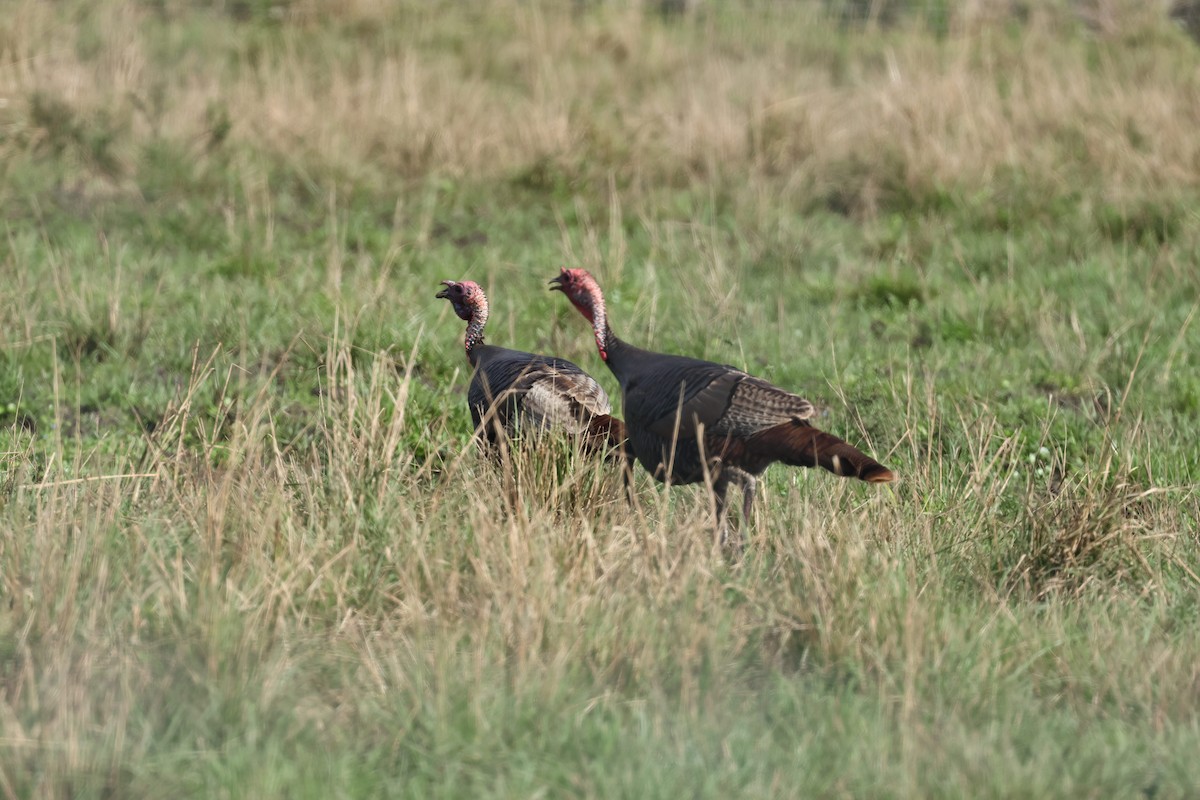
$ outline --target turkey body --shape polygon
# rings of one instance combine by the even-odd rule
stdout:
[[[586,443],[599,447],[612,435],[619,437],[621,422],[611,418],[611,403],[603,389],[593,378],[572,362],[563,359],[488,345],[479,345],[471,352],[475,371],[468,390],[468,403],[474,425],[493,444],[502,430],[510,436],[520,430],[537,431],[557,429],[583,438]]]
[[[710,476],[720,483],[722,469],[731,466],[757,477],[775,460],[795,466],[821,466],[836,474],[876,482],[892,480],[892,472],[838,438],[812,427],[809,421],[815,410],[807,400],[730,366],[693,358],[652,352],[636,348],[612,337],[607,350],[607,362],[621,386],[626,427],[630,446],[639,463],[658,480],[679,484],[696,483]]]

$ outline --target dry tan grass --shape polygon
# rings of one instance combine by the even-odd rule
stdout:
[[[1200,513],[1196,497],[1153,492],[1137,484],[1127,466],[1155,442],[1140,425],[1122,429],[1111,456],[1051,491],[1022,472],[1024,440],[975,407],[953,414],[913,364],[894,383],[902,436],[884,460],[911,465],[896,493],[877,492],[803,472],[764,486],[747,561],[731,568],[706,533],[712,522],[700,488],[666,490],[641,477],[636,504],[626,504],[619,474],[561,448],[520,448],[495,467],[468,444],[458,451],[417,457],[414,441],[444,441],[452,407],[439,416],[412,406],[411,394],[421,343],[405,354],[356,354],[340,324],[326,346],[320,426],[284,450],[275,431],[271,376],[217,368],[221,353],[197,353],[191,380],[146,441],[145,455],[99,475],[73,439],[58,434],[48,464],[25,452],[8,453],[5,519],[22,522],[0,531],[0,633],[11,642],[0,678],[3,764],[22,786],[67,787],[86,776],[111,787],[140,786],[125,770],[157,774],[155,737],[184,725],[188,734],[171,746],[210,754],[240,712],[285,719],[325,737],[389,737],[391,725],[443,719],[465,701],[470,724],[485,738],[499,694],[555,699],[580,684],[604,688],[587,706],[605,708],[662,696],[682,721],[705,719],[719,703],[721,680],[750,694],[746,674],[805,675],[848,681],[895,716],[907,747],[932,746],[945,731],[929,704],[946,703],[956,713],[1002,714],[1037,693],[1085,717],[1100,697],[1164,726],[1185,725],[1194,706],[1195,638],[1164,639],[1133,624],[1111,625],[1109,610],[1125,621],[1176,596],[1179,573],[1193,563],[1188,519]],[[202,398],[247,397],[224,419],[195,409]],[[913,776],[930,763],[917,749],[897,755]],[[921,426],[963,443],[962,451],[943,452]]]
[[[26,0],[5,27],[9,55],[0,66],[0,88],[9,143],[36,144],[47,135],[27,113],[35,94],[56,99],[86,118],[105,113],[129,129],[118,148],[127,166],[141,144],[158,134],[192,144],[201,152],[216,107],[227,111],[235,140],[300,166],[318,164],[357,175],[404,176],[434,174],[483,177],[541,168],[576,176],[617,174],[636,183],[755,172],[782,176],[801,196],[838,197],[853,210],[869,213],[896,193],[926,194],[944,186],[985,193],[997,178],[1016,171],[1042,189],[1064,194],[1095,188],[1114,200],[1166,183],[1187,188],[1200,184],[1200,144],[1192,133],[1200,122],[1196,58],[1160,14],[1136,27],[1149,43],[1139,50],[1110,48],[1104,38],[1062,36],[1063,17],[1037,13],[1019,35],[968,10],[945,42],[924,34],[876,32],[839,44],[814,10],[761,9],[763,17],[735,21],[716,15],[670,26],[634,7],[617,6],[580,15],[565,5],[511,3],[483,13],[368,3],[310,3],[293,6],[254,52],[229,52],[227,63],[181,48],[176,58],[151,55],[163,29],[157,17],[133,4],[105,3],[77,11],[92,32],[87,42],[49,6]],[[314,34],[331,26],[347,31],[335,44]],[[462,16],[477,18],[478,40],[463,26]],[[166,23],[172,37],[184,41],[178,24]],[[788,25],[785,36],[774,35],[773,25]]]

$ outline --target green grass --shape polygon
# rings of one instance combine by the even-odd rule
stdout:
[[[1108,28],[1080,25],[1075,4],[986,19],[936,3],[860,26],[837,4],[713,4],[665,18],[626,4],[501,3],[470,9],[346,0],[282,3],[27,3],[0,24],[0,789],[0,797],[422,797],[1193,796],[1199,791],[1200,351],[1200,158],[1196,47],[1164,19],[1134,11]],[[461,323],[435,295],[440,279],[477,279],[490,293],[489,341],[575,359],[618,396],[580,316],[545,285],[561,265],[587,266],[602,280],[616,331],[634,344],[736,364],[812,399],[821,426],[864,446],[903,478],[884,490],[778,466],[766,473],[743,562],[730,566],[714,547],[703,487],[664,489],[641,474],[630,506],[617,473],[553,443],[520,442],[497,468],[471,445]]]

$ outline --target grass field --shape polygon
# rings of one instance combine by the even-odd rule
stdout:
[[[1135,3],[945,4],[862,23],[837,16],[838,2],[709,2],[678,16],[619,2],[395,3],[369,0],[11,2],[0,25],[0,797],[1197,797],[1200,776],[1200,48],[1164,16]],[[640,474],[632,507],[616,473],[551,442],[496,469],[471,446],[461,323],[435,295],[439,280],[473,278],[491,292],[490,342],[571,357],[617,395],[581,317],[545,285],[562,264],[587,267],[603,281],[615,330],[633,344],[735,364],[807,396],[822,408],[819,425],[862,445],[903,476],[894,490],[776,466],[766,474],[743,561],[730,566],[714,548],[703,487],[664,489]]]

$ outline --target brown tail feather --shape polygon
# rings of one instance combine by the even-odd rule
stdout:
[[[589,423],[587,432],[583,435],[584,448],[590,451],[611,450],[610,459],[617,460],[623,457],[627,439],[625,424],[619,419],[606,414],[593,416]]]
[[[794,421],[763,430],[748,439],[747,444],[750,452],[792,465],[810,467],[819,466],[839,476],[854,477],[867,482],[880,483],[893,481],[896,476],[892,471],[839,438],[798,421]]]

